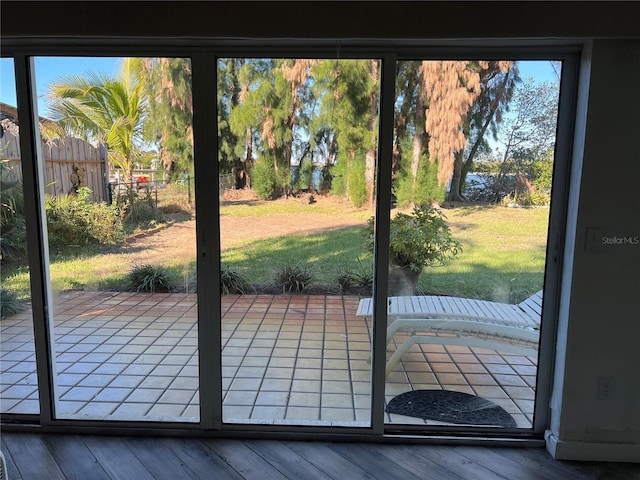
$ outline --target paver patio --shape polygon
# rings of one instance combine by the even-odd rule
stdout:
[[[231,423],[272,423],[332,425],[368,425],[370,415],[370,372],[371,319],[355,316],[359,298],[354,296],[296,295],[232,295],[223,297],[222,356],[223,421]],[[177,293],[87,292],[72,291],[57,295],[55,305],[55,325],[58,410],[58,418],[197,422],[199,418],[197,328],[197,295]],[[476,348],[434,345],[414,345],[386,379],[386,399],[413,389],[448,389],[474,394],[499,404],[514,417],[519,427],[531,428],[537,359]],[[31,312],[27,311],[0,321],[0,411],[4,413],[38,413],[38,398]],[[417,418],[387,414],[385,421],[396,424],[421,424],[426,422]],[[389,355],[403,339],[399,334],[389,346]]]

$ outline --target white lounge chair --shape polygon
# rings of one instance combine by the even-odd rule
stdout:
[[[528,356],[537,356],[540,322],[542,307],[542,290],[518,304],[507,304],[498,302],[443,296],[401,296],[388,298],[388,318],[387,343],[391,342],[396,332],[405,332],[410,334],[409,338],[398,347],[387,363],[386,371],[387,376],[405,352],[413,345],[419,343],[453,345],[460,345],[485,348]],[[373,308],[373,298],[367,298],[360,301],[356,316],[372,316]]]

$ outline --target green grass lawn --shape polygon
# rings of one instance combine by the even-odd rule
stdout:
[[[511,208],[500,206],[470,206],[444,210],[454,237],[463,244],[463,251],[446,266],[425,269],[420,279],[420,287],[425,292],[516,302],[542,288],[547,234],[548,208]],[[364,249],[362,228],[350,227],[330,230],[318,230],[315,234],[291,235],[267,239],[258,238],[227,249],[222,255],[222,264],[241,273],[253,284],[269,284],[278,268],[287,263],[304,262],[310,265],[317,285],[337,285],[336,274],[347,269],[358,271],[372,268],[372,258]],[[99,254],[94,250],[86,250],[72,255],[52,255],[50,272],[54,289],[84,288],[88,290],[118,288],[126,285],[126,274],[132,267],[119,253]],[[26,268],[2,268],[2,286],[26,297],[29,293],[29,277]],[[221,215],[254,216],[267,217],[275,212],[267,201],[256,205],[222,206]],[[195,270],[193,262],[185,264],[169,257],[163,262],[177,285],[186,285],[191,281]],[[327,215],[358,215],[364,227],[369,213],[365,211],[354,211],[353,207],[333,204],[316,212]],[[286,213],[293,216],[298,212],[309,213],[308,209],[293,201]],[[277,214],[284,213],[280,205]]]
[[[327,231],[320,231],[313,235],[290,235],[273,239],[257,240],[238,248],[230,249],[222,253],[222,264],[241,273],[253,284],[269,284],[279,267],[300,262],[308,264],[314,276],[316,284],[336,284],[336,274],[348,268],[358,270],[365,266],[370,270],[372,265],[371,255],[364,250],[362,229],[357,227],[350,227]]]
[[[548,218],[549,210],[545,208],[511,208],[500,206],[489,207],[463,207],[445,211],[455,238],[463,243],[463,252],[447,266],[427,269],[421,276],[420,283],[425,291],[478,298],[493,299],[515,302],[520,301],[542,288],[545,264]]]
[[[420,278],[420,287],[424,292],[517,302],[542,288],[547,233],[548,209],[530,209],[494,206],[490,207],[462,207],[445,211],[453,236],[463,244],[463,250],[449,265],[425,269]],[[319,232],[315,235],[295,235],[266,240],[257,240],[238,249],[227,250],[222,256],[223,264],[243,274],[253,284],[268,284],[279,265],[301,261],[310,263],[318,283],[335,284],[336,273],[348,268],[356,271],[372,267],[372,258],[363,248],[364,237],[360,228],[346,228],[327,232]]]

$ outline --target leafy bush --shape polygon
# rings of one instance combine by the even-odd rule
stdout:
[[[542,190],[550,190],[552,186],[553,166],[553,161],[549,160],[540,160],[534,162],[532,167],[533,173],[533,183],[537,189]]]
[[[139,190],[131,186],[127,186],[125,191],[116,195],[115,201],[115,205],[122,213],[123,219],[126,225],[147,228],[159,222],[163,221],[164,217],[161,210],[157,208],[156,203],[152,195],[153,190],[149,188]]]
[[[46,206],[49,240],[50,247],[59,248],[89,244],[115,244],[123,238],[123,224],[118,209],[103,202],[92,202],[89,197],[91,192],[87,187],[79,189],[78,195],[69,195],[57,197],[48,196],[46,200]]]
[[[160,266],[156,266],[148,264],[135,266],[128,272],[127,277],[129,284],[129,288],[138,292],[170,292],[175,289],[175,285],[166,269]]]
[[[7,161],[3,160],[0,164],[0,258],[3,262],[13,257],[26,255],[26,228],[24,214],[24,200],[22,186],[21,182],[13,178]]]
[[[277,287],[282,288],[283,292],[296,293],[304,292],[310,288],[314,279],[314,276],[308,264],[303,262],[298,262],[296,263],[286,263],[277,271],[274,278],[274,282]]]
[[[465,184],[464,195],[468,200],[477,202],[510,204],[515,203],[522,205],[549,205],[553,170],[552,152],[549,152],[549,158],[541,160],[517,160],[511,159],[504,162],[479,162],[473,166],[476,172],[485,173],[482,182],[470,181]],[[522,192],[522,179],[526,179],[532,188]]]
[[[347,178],[348,170],[345,158],[343,162],[343,155],[339,155],[338,163],[327,168],[327,172],[324,177],[330,177],[330,190],[331,194],[341,197],[345,197],[347,194]]]
[[[272,200],[282,196],[290,184],[290,176],[289,172],[276,172],[272,161],[262,157],[257,160],[253,169],[251,183],[257,195],[261,198],[267,200]]]
[[[390,220],[390,259],[396,266],[417,272],[421,272],[427,266],[443,265],[462,250],[462,245],[451,237],[450,229],[446,222],[446,218],[441,211],[430,207],[414,207],[412,214],[398,213]],[[366,231],[367,238],[366,247],[373,254],[374,240],[374,216],[368,220]]]
[[[438,167],[437,162],[431,163],[426,155],[421,156],[415,184],[410,169],[410,156],[406,155],[407,159],[402,158],[402,166],[395,183],[395,193],[397,205],[401,207],[405,207],[412,204],[419,205],[425,205],[433,203],[439,203],[444,200],[446,191],[446,186],[438,184],[437,177],[437,171]]]
[[[298,191],[308,189],[313,189],[318,190],[320,185],[315,185],[313,179],[315,168],[314,163],[310,160],[308,161],[302,161],[298,167],[292,170],[292,175],[291,184],[294,191]]]
[[[365,162],[364,155],[358,155],[353,159],[344,154],[339,154],[338,163],[332,166],[331,175],[331,193],[337,196],[348,196],[349,200],[358,208],[364,205],[368,199],[368,194],[367,187],[364,176],[365,174]]]
[[[247,281],[240,273],[224,266],[221,268],[220,279],[221,294],[225,295],[232,294],[246,294],[251,288],[250,284]]]
[[[6,289],[0,287],[0,318],[6,318],[25,310],[26,308],[25,304],[19,300],[17,294]]]
[[[277,196],[276,191],[277,187],[276,182],[275,171],[271,163],[263,159],[258,159],[255,164],[252,174],[252,185],[258,197],[262,199],[275,199]]]
[[[348,174],[348,186],[349,198],[357,208],[363,207],[368,199],[368,195],[367,186],[365,180],[365,163],[364,158],[356,157],[353,162]]]
[[[504,197],[502,203],[508,205],[515,204],[523,206],[546,206],[550,205],[550,193],[545,191],[535,190],[530,190],[532,191],[516,192],[512,194]]]
[[[463,192],[464,196],[470,201],[474,202],[491,203],[500,203],[505,197],[509,195],[515,190],[516,180],[515,176],[510,174],[499,174],[497,175],[487,175],[482,182],[472,180],[466,183]]]

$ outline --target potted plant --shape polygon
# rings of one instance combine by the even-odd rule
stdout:
[[[421,207],[415,206],[411,213],[398,213],[390,220],[390,259],[389,282],[389,295],[413,295],[417,294],[418,277],[425,267],[444,265],[463,250],[459,241],[452,239],[449,227],[446,222],[446,218],[440,210],[432,207]],[[367,230],[367,248],[373,253],[374,239],[374,217],[368,219]]]

